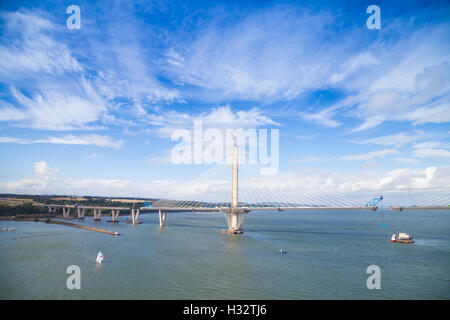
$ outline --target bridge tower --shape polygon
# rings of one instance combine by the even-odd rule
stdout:
[[[228,230],[225,230],[224,233],[241,234],[243,233],[242,226],[249,210],[242,208],[238,208],[238,148],[235,141],[235,137],[233,134],[232,164],[232,171],[231,194],[231,199],[230,208],[222,210],[225,216],[228,226]]]

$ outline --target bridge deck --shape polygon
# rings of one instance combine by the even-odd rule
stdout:
[[[391,205],[390,210],[445,210],[445,209],[449,210],[450,208],[450,206],[420,206],[410,207],[396,206],[392,206]]]
[[[47,207],[66,208],[74,208],[89,209],[108,210],[131,210],[131,208],[125,207],[116,207],[96,206],[79,205],[69,204],[65,205],[59,204],[43,204],[37,203],[39,204],[34,204],[32,205],[43,207]]]
[[[264,210],[269,211],[284,210],[282,211],[289,210],[372,210],[372,207],[362,206],[356,207],[240,207],[237,209],[246,209],[252,211],[262,211]],[[179,211],[179,212],[183,211],[212,212],[216,212],[224,210],[229,210],[229,207],[212,208],[202,207],[141,207],[140,210],[145,211]]]

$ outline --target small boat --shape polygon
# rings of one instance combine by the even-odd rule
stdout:
[[[394,232],[390,240],[391,242],[406,243],[414,243],[413,238],[409,235],[405,233],[399,233],[398,235]]]
[[[99,251],[98,255],[96,259],[97,264],[98,263],[102,263],[102,262],[104,258],[103,254]]]
[[[288,252],[286,250],[282,249],[280,249],[279,252],[281,254],[285,254]]]

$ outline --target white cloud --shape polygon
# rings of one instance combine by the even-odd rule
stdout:
[[[70,48],[60,41],[62,28],[51,21],[47,13],[36,10],[21,9],[15,12],[1,12],[0,17],[5,27],[0,48],[0,80],[10,88],[9,102],[0,99],[0,121],[12,121],[18,126],[49,130],[66,130],[91,128],[89,125],[104,116],[107,110],[107,103],[92,84],[83,76],[86,72],[74,56]]]
[[[346,61],[342,64],[340,73],[333,73],[330,77],[330,82],[333,84],[343,81],[346,78],[353,73],[357,71],[361,72],[361,68],[379,64],[380,62],[370,51],[366,51],[357,54]]]
[[[180,36],[177,47],[170,49],[166,56],[167,69],[173,81],[194,86],[200,90],[195,91],[196,96],[205,99],[223,100],[234,99],[257,101],[289,100],[297,97],[305,91],[321,87],[328,82],[329,72],[335,57],[341,56],[342,47],[330,45],[325,48],[322,41],[329,40],[331,32],[326,26],[335,23],[334,18],[330,13],[318,14],[299,10],[290,6],[278,6],[272,9],[244,14],[234,24],[223,24],[223,21],[229,18],[229,14],[221,10],[215,12],[213,18],[201,24],[189,40],[184,39]],[[300,30],[307,30],[307,32],[297,32]]]
[[[21,114],[21,118],[13,115],[8,119],[4,118],[3,120],[20,120],[27,125],[37,129],[56,130],[69,130],[86,128],[87,124],[97,121],[103,115],[106,110],[106,104],[102,97],[97,94],[94,89],[86,80],[82,79],[79,87],[78,87],[80,95],[76,93],[77,87],[68,89],[67,87],[55,89],[43,89],[35,93],[32,97],[28,97],[14,87],[11,88],[11,92],[16,102],[22,106],[20,110],[16,108],[16,112]],[[0,114],[6,112],[0,108]]]
[[[421,143],[417,143],[413,145],[414,150],[413,151],[413,155],[418,158],[435,157],[445,158],[449,158],[450,156],[450,151],[446,150],[448,149],[448,145],[447,143],[443,143],[439,141],[426,141]]]
[[[147,162],[152,165],[162,165],[173,164],[170,154],[167,151],[168,155],[157,157],[152,157],[147,159]]]
[[[341,157],[341,159],[346,160],[370,160],[376,158],[383,158],[387,156],[388,155],[394,154],[398,154],[399,153],[397,150],[393,149],[382,149],[384,150],[379,150],[357,155],[350,155]]]
[[[98,159],[102,157],[102,155],[98,154],[94,152],[94,153],[91,154],[87,157],[90,159]]]
[[[407,122],[417,125],[428,123],[446,123],[450,121],[450,110],[448,105],[450,89],[450,47],[446,38],[449,28],[448,24],[426,26],[411,32],[403,32],[399,29],[398,39],[394,42],[387,41],[374,44],[369,50],[381,63],[367,64],[367,68],[362,72],[356,72],[348,77],[344,74],[335,74],[332,80],[352,95],[332,106],[347,111],[346,115],[361,119],[362,123],[352,131],[356,132],[369,129],[377,126],[386,121]],[[353,59],[360,55],[356,53]]]
[[[146,118],[149,123],[159,127],[158,134],[164,137],[170,137],[173,131],[180,128],[191,130],[193,127],[194,121],[201,120],[203,128],[213,128],[221,130],[228,129],[235,129],[240,128],[244,129],[251,128],[257,128],[263,126],[278,126],[279,124],[266,115],[265,115],[263,111],[257,108],[252,108],[248,110],[233,110],[229,104],[223,106],[219,106],[215,108],[211,108],[208,112],[204,112],[196,114],[178,112],[176,111],[165,111],[165,115],[159,114],[149,114]]]
[[[416,165],[420,163],[421,162],[416,159],[410,158],[395,158],[392,160],[405,163],[410,164]]]
[[[89,135],[79,136],[69,135],[59,137],[49,137],[37,139],[28,139],[8,137],[0,137],[0,143],[16,143],[23,144],[42,143],[57,144],[80,145],[94,145],[102,147],[109,147],[119,149],[124,145],[122,140],[115,141],[111,137],[94,134]]]
[[[56,137],[51,137],[44,139],[39,139],[35,141],[38,143],[51,143],[56,144],[89,145],[94,145],[102,147],[109,147],[119,149],[123,146],[122,140],[114,141],[111,137],[92,134],[93,135],[79,136],[69,135],[61,137],[62,138]]]
[[[450,104],[446,104],[428,108],[424,107],[419,108],[411,112],[405,114],[403,117],[406,120],[413,121],[411,122],[415,125],[426,123],[443,123],[450,122]]]
[[[30,143],[30,141],[26,139],[18,138],[3,136],[4,137],[0,137],[0,143],[13,143],[26,144]]]
[[[34,172],[36,176],[40,176],[45,177],[55,175],[57,174],[59,170],[55,168],[50,168],[45,161],[41,161],[43,162],[34,162]]]
[[[414,149],[413,153],[415,157],[423,158],[428,157],[435,157],[450,158],[450,151],[442,149],[424,148],[420,148],[415,150]]]
[[[362,140],[356,141],[357,143],[364,144],[376,144],[386,146],[394,146],[401,147],[405,145],[415,141],[422,137],[424,133],[420,131],[416,134],[412,134],[405,132],[397,133],[397,134],[379,137]]]
[[[309,157],[302,158],[300,159],[290,161],[293,163],[300,163],[317,162],[323,162],[325,159],[321,157],[320,157],[309,156]]]
[[[25,120],[27,117],[26,113],[22,110],[18,109],[14,107],[8,103],[2,100],[0,100],[0,121],[14,121]]]
[[[15,41],[9,41],[7,46],[0,44],[0,78],[4,80],[24,76],[30,77],[39,73],[56,74],[60,75],[65,72],[78,72],[83,70],[79,63],[71,54],[69,49],[62,43],[54,40],[54,35],[57,31],[57,27],[48,20],[42,17],[45,14],[41,12],[34,12],[27,10],[21,10],[14,12],[0,12],[0,19],[4,21],[5,25],[4,33],[5,39],[14,37]]]
[[[306,120],[312,121],[328,127],[334,128],[340,126],[340,123],[332,118],[334,116],[335,112],[335,108],[328,108],[323,110],[316,113],[310,113],[300,112],[299,114]]]

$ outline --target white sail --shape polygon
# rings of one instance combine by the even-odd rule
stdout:
[[[104,258],[103,254],[100,252],[99,252],[97,257],[96,262],[101,263],[102,263],[102,262]]]

